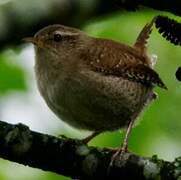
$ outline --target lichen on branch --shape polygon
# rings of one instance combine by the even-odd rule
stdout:
[[[22,124],[13,125],[0,121],[0,157],[12,161],[25,165],[36,168],[57,173],[71,178],[83,180],[95,180],[102,179],[106,180],[111,179],[133,179],[135,178],[140,180],[151,179],[178,180],[181,175],[181,157],[177,158],[174,162],[169,162],[159,159],[155,156],[148,158],[142,157],[132,153],[125,153],[121,159],[117,159],[108,174],[108,169],[111,158],[114,152],[111,149],[103,148],[90,147],[84,144],[79,140],[63,137],[59,138],[45,134],[32,131],[26,126]]]

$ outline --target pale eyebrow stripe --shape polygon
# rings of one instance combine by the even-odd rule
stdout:
[[[68,32],[58,31],[58,30],[53,33],[57,33],[63,36],[75,36],[79,35],[79,33],[73,32]]]

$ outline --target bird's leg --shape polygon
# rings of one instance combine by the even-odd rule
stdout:
[[[131,130],[135,120],[135,118],[131,119],[131,120],[126,131],[126,132],[123,143],[120,148],[117,149],[117,150],[113,155],[111,159],[111,161],[109,166],[112,166],[114,161],[115,161],[118,156],[120,156],[121,159],[122,157],[122,155],[126,152],[128,151],[128,142],[129,136],[131,132]]]
[[[83,139],[82,140],[83,143],[86,144],[90,142],[88,141],[90,141],[95,137],[101,133],[98,131],[96,131],[94,132],[90,135],[87,137]]]
[[[124,139],[124,140],[121,147],[117,149],[117,150],[113,155],[111,159],[110,165],[109,166],[109,170],[110,168],[113,164],[117,157],[119,156],[120,158],[121,159],[124,153],[128,151],[128,142],[129,136],[131,132],[131,130],[136,119],[140,112],[138,112],[134,114],[131,119],[128,125]],[[144,106],[148,105],[151,101],[157,98],[157,94],[155,92],[151,92],[149,95],[148,99],[147,100],[144,104]]]

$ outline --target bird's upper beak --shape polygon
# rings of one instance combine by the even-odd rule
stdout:
[[[23,41],[32,43],[38,47],[42,48],[46,47],[45,46],[42,40],[38,38],[34,37],[25,37],[27,38],[23,38]]]
[[[36,38],[34,37],[27,37],[22,39],[23,41],[32,43],[36,45],[37,45],[38,42]]]

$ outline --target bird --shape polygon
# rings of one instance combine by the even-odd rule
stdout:
[[[126,152],[128,148],[128,140],[130,133],[135,121],[144,108],[154,100],[157,96],[153,88],[157,86],[161,88],[167,89],[166,85],[164,84],[159,75],[154,69],[154,57],[148,54],[147,42],[151,33],[156,17],[154,17],[151,21],[145,25],[139,34],[135,42],[132,46],[116,41],[109,39],[93,37],[84,32],[79,29],[58,24],[50,25],[40,30],[32,37],[28,37],[24,39],[27,42],[33,43],[35,47],[35,72],[38,88],[48,107],[63,121],[75,128],[83,130],[88,130],[93,133],[81,141],[87,143],[99,134],[108,131],[114,131],[127,128],[125,137],[121,146],[112,157],[111,164],[117,156],[123,152]]]

